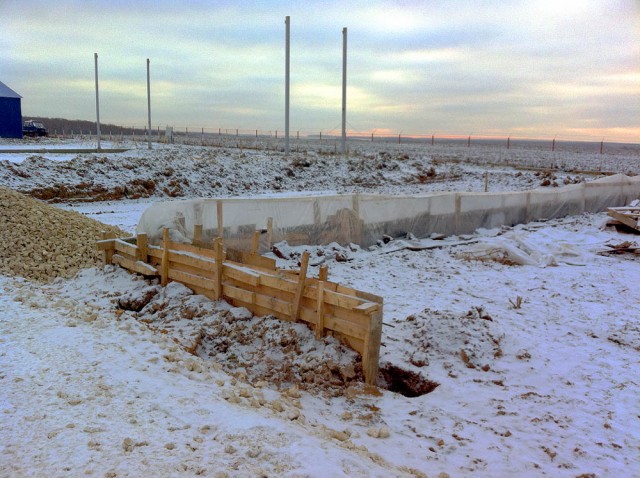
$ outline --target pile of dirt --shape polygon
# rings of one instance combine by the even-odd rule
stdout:
[[[113,232],[121,236],[127,235],[115,227],[106,225],[75,212],[61,210],[7,188],[0,187],[0,273],[19,276],[46,282],[57,277],[71,277],[80,269],[101,264],[102,259],[101,252],[96,250],[95,242],[101,238],[103,231]]]

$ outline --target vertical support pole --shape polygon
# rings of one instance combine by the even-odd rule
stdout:
[[[215,271],[216,275],[215,274],[214,288],[215,286],[214,294],[215,300],[221,300],[222,298],[223,264],[224,260],[223,245],[222,237],[218,237],[215,241],[215,245],[214,249],[215,255],[215,261],[216,267]]]
[[[552,151],[555,151],[555,144],[556,138],[554,137],[552,141]]]
[[[289,135],[289,131],[290,123],[289,125],[290,94],[290,16],[286,16],[285,20],[286,30],[285,65],[285,153],[287,156],[290,152]]]
[[[470,147],[471,140],[471,136],[469,135],[467,143],[467,147]]]
[[[600,154],[603,154],[603,150],[604,140],[602,140],[600,144]]]
[[[152,149],[151,140],[151,133],[152,129],[151,122],[151,114],[150,91],[150,61],[148,57],[146,61],[147,77],[147,96],[148,118],[148,149]]]
[[[147,263],[148,259],[148,239],[146,233],[138,233],[137,236],[137,246],[136,259],[145,263]]]
[[[431,144],[433,147],[435,140],[435,139],[434,135],[432,135],[431,140]]]
[[[163,228],[163,246],[161,264],[161,286],[165,287],[168,283],[169,259],[169,232],[168,228]]]
[[[510,137],[508,137],[507,142],[507,149],[510,149]]]
[[[95,74],[95,81],[96,103],[96,113],[97,135],[97,150],[99,151],[101,148],[101,141],[100,126],[99,103],[99,88],[98,83],[99,85],[98,76],[98,54],[94,52]]]
[[[302,301],[306,279],[307,272],[309,259],[309,252],[305,251],[302,256],[298,281],[297,288],[292,306],[290,317],[292,321],[298,320],[300,313],[302,305]]]
[[[216,206],[217,208],[217,222],[218,234],[218,238],[222,239],[223,237],[223,204],[221,200],[217,200]]]
[[[324,334],[324,317],[325,313],[324,306],[324,282],[321,280],[318,281],[317,290],[318,295],[317,298],[317,312],[316,323],[315,336],[317,340],[321,339]]]
[[[346,111],[347,99],[346,95],[347,93],[347,29],[345,26],[342,31],[343,35],[343,52],[342,85],[342,153],[346,155]]]
[[[489,174],[487,170],[484,175],[484,192],[488,192],[488,182]]]

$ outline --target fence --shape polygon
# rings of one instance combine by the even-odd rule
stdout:
[[[208,248],[203,239],[202,225],[194,227],[192,244],[186,244],[170,241],[168,228],[164,230],[162,243],[156,247],[148,243],[146,233],[126,240],[110,237],[98,242],[98,248],[104,252],[105,263],[119,265],[128,270],[148,276],[159,276],[163,286],[170,281],[180,282],[198,293],[215,300],[225,299],[233,305],[245,307],[255,315],[261,316],[270,315],[286,321],[301,321],[315,329],[317,338],[331,334],[361,354],[364,377],[367,384],[375,385],[378,372],[379,349],[381,340],[383,299],[378,296],[346,287],[328,280],[326,267],[321,268],[317,279],[307,276],[309,253],[302,254],[300,271],[293,272],[277,269],[274,260],[260,256],[257,252],[259,233],[255,234],[251,251],[245,252],[223,247],[223,238],[217,238]]]

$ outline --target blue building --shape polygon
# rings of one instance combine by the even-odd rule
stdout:
[[[0,137],[9,138],[22,138],[22,125],[21,102],[21,96],[0,81]]]

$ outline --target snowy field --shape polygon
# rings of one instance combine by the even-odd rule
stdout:
[[[332,280],[385,297],[381,369],[401,371],[433,391],[414,397],[352,384],[343,390],[321,384],[315,388],[273,379],[273,371],[243,366],[236,356],[259,363],[286,350],[286,345],[268,343],[262,325],[269,322],[223,303],[208,302],[174,283],[163,289],[113,267],[84,270],[74,278],[43,285],[0,275],[0,477],[98,476],[102,477],[279,476],[578,477],[640,476],[640,300],[636,285],[640,279],[640,256],[632,254],[599,254],[611,245],[638,239],[604,227],[607,215],[600,213],[527,224],[441,240],[437,247],[418,251],[403,250],[400,238],[373,250],[322,248]],[[409,193],[437,190],[482,191],[487,173],[489,191],[536,188],[544,181],[589,180],[599,176],[575,171],[600,171],[640,173],[639,149],[603,156],[530,150],[515,151],[447,147],[421,153],[371,149],[350,157],[298,152],[288,159],[277,153],[177,146],[115,154],[87,154],[56,161],[55,154],[0,158],[0,185],[46,197],[52,202],[132,232],[143,209],[152,202],[163,198],[315,191]],[[307,337],[302,329],[283,326],[278,339],[295,337],[314,361],[321,350],[334,361],[348,360],[333,344]],[[232,331],[245,342],[219,350],[219,330]],[[563,167],[550,173],[508,166],[520,159],[527,168],[540,163]],[[293,267],[302,248],[281,247],[291,259],[278,259],[281,267]],[[141,311],[121,305],[144,297],[150,290],[155,294]],[[184,349],[197,333],[207,338],[195,355]],[[246,338],[259,329],[263,340]],[[108,201],[86,202],[107,195]]]

